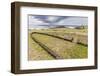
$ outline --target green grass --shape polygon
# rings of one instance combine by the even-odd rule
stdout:
[[[59,55],[63,57],[65,59],[76,59],[76,58],[78,59],[83,58],[87,58],[88,52],[87,47],[88,49],[88,47],[74,43],[67,41],[66,41],[52,37],[38,34],[34,34],[34,37],[40,42],[44,44],[48,47],[54,51]],[[87,29],[73,29],[59,28],[61,29],[57,28],[59,29],[43,29],[39,30],[33,29],[34,30],[29,30],[29,50],[28,59],[31,60],[50,60],[55,59],[42,48],[36,43],[34,42],[30,36],[30,33],[34,32],[38,32],[45,33],[58,36],[63,37],[65,37],[65,35],[69,35],[68,34],[72,36],[81,38],[80,42],[81,40],[83,41],[82,37],[83,39],[84,38],[85,41],[86,41],[87,35]],[[81,36],[86,36],[85,38],[84,37]]]
[[[52,50],[62,57],[62,58],[66,59],[71,58],[86,58],[87,56],[87,47],[85,46],[74,43],[67,41],[61,40],[63,39],[58,39],[53,37],[47,36],[46,35],[34,34],[33,36],[40,42],[44,44]]]

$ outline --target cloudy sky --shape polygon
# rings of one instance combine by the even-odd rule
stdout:
[[[46,15],[29,15],[28,17],[29,21],[28,19],[29,23],[28,21],[29,25],[29,27],[30,29],[35,28],[45,28],[53,26],[62,26],[60,25],[67,26],[71,26],[69,25],[76,26],[87,25],[88,23],[88,18],[86,17],[72,16],[52,16],[48,15],[50,16]]]

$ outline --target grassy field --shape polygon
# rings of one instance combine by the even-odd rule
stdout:
[[[49,55],[44,49],[43,51],[43,47],[42,49],[38,44],[33,41],[30,35],[30,32],[29,34],[28,41],[29,39],[28,43],[29,41],[29,46],[28,51],[29,49],[28,53],[29,51],[28,56],[28,60],[46,60],[49,59],[47,60],[51,59],[49,60],[54,59],[51,55]]]
[[[33,32],[45,33],[57,36],[64,38],[68,38],[70,39],[74,37],[77,41],[85,44],[87,43],[87,29],[73,29],[61,28],[58,28],[54,29],[43,29],[39,30],[33,29],[34,30],[29,30],[29,49],[28,60],[49,60],[56,59],[54,58],[45,50],[41,47],[33,40],[32,39],[30,35]],[[59,55],[64,59],[74,59],[87,58],[87,52],[88,54],[87,48],[89,47],[82,45],[78,44],[73,42],[65,41],[61,39],[56,38],[49,36],[38,34],[34,34],[33,37],[43,44],[44,44],[49,48],[55,52],[55,53]]]

